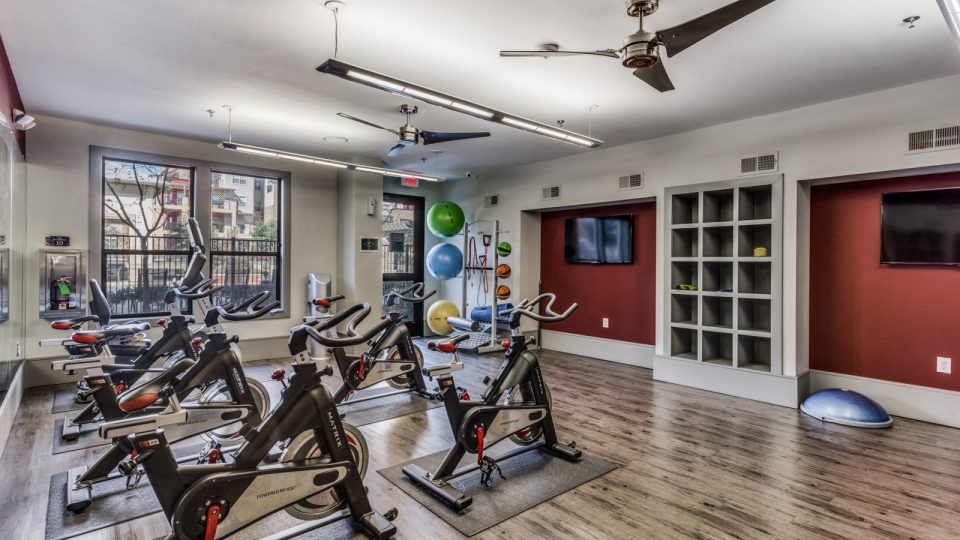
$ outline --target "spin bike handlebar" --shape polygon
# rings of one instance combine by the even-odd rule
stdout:
[[[425,294],[422,293],[424,286],[423,282],[418,282],[399,291],[393,291],[384,296],[384,303],[387,307],[395,305],[397,299],[413,303],[422,302],[436,293],[436,290],[430,292]]]
[[[208,327],[216,324],[217,320],[221,318],[227,321],[247,321],[256,319],[269,313],[281,305],[280,301],[274,300],[268,303],[264,304],[267,297],[271,294],[265,291],[257,296],[248,310],[242,312],[238,310],[233,311],[229,311],[223,306],[217,306],[208,311],[204,321]]]
[[[211,278],[201,282],[190,288],[176,288],[171,290],[174,296],[184,299],[191,300],[197,300],[203,298],[209,297],[223,289],[223,286],[212,286],[215,279]]]
[[[515,314],[525,316],[537,321],[546,323],[559,322],[567,319],[578,307],[578,303],[573,303],[562,313],[556,313],[553,309],[557,296],[553,293],[544,293],[539,295],[531,300],[524,299],[513,309],[504,313],[509,314]],[[534,311],[536,307],[546,300],[547,302],[543,309],[546,314],[541,314]]]
[[[252,311],[255,311],[261,308],[263,304],[270,296],[271,292],[267,291],[263,291],[249,298],[237,305],[229,304],[222,306],[227,312],[232,313],[240,312],[252,307]]]
[[[307,335],[324,346],[337,348],[362,344],[372,339],[393,323],[389,317],[361,334],[356,331],[356,326],[370,314],[371,309],[369,304],[363,303],[354,305],[319,325],[304,325],[304,329]],[[322,332],[334,329],[344,321],[348,321],[346,337],[335,337],[322,334]]]

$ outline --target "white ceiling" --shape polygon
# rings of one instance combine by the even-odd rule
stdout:
[[[664,62],[678,90],[661,95],[635,78],[615,60],[597,57],[501,59],[497,50],[534,48],[538,43],[554,41],[569,49],[618,48],[637,23],[624,14],[624,0],[488,0],[480,3],[457,0],[345,0],[350,5],[341,18],[339,59],[548,124],[564,118],[566,128],[586,133],[589,104],[600,106],[593,114],[593,134],[611,146],[943,76],[960,73],[960,55],[935,0],[779,0]],[[400,125],[400,97],[313,71],[333,53],[333,17],[320,0],[0,0],[0,29],[27,109],[36,112],[213,140],[224,138],[227,117],[220,112],[211,120],[203,110],[234,104],[234,138],[239,142],[329,156],[361,155],[385,157],[393,135],[334,116],[338,110],[392,127]],[[442,150],[438,172],[451,177],[590,151],[421,103],[415,126],[434,131],[491,131],[491,138],[406,149],[391,165],[436,172],[431,150]],[[662,0],[659,12],[647,19],[648,30],[669,27],[724,5],[730,0]],[[915,29],[909,30],[900,21],[909,14],[922,16]],[[349,137],[347,145],[323,142],[328,134]]]

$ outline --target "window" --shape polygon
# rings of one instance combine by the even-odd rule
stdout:
[[[183,276],[191,255],[187,228],[194,177],[194,169],[153,163],[104,158],[102,162],[102,259],[100,280],[115,318],[165,313],[163,297],[173,280]]]
[[[253,186],[248,185],[246,179],[227,173],[214,171],[210,177],[212,237],[210,243],[211,277],[215,278],[215,284],[224,287],[214,300],[218,303],[236,303],[265,290],[273,291],[272,298],[279,298],[281,290],[280,274],[282,258],[280,237],[282,181],[278,178],[254,178]],[[261,183],[266,186],[267,190],[256,190]]]

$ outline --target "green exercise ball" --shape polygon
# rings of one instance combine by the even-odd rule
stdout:
[[[428,310],[427,319],[428,326],[434,333],[442,335],[448,335],[454,331],[447,321],[448,317],[459,317],[460,314],[458,309],[454,303],[448,300],[440,300],[432,305]]]
[[[465,216],[463,210],[455,203],[448,201],[441,201],[430,207],[427,216],[427,227],[434,235],[444,238],[455,236],[462,230],[465,220]]]
[[[504,241],[499,243],[496,247],[497,254],[501,257],[506,257],[510,255],[512,251],[512,245],[508,242]]]

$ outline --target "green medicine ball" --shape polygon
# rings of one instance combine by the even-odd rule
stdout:
[[[436,236],[443,238],[451,237],[456,235],[462,230],[465,220],[465,216],[463,210],[455,203],[448,201],[442,201],[435,204],[429,209],[426,220],[428,229]]]
[[[496,247],[496,251],[499,257],[506,257],[510,255],[512,251],[512,247],[510,243],[504,241],[499,243]]]

